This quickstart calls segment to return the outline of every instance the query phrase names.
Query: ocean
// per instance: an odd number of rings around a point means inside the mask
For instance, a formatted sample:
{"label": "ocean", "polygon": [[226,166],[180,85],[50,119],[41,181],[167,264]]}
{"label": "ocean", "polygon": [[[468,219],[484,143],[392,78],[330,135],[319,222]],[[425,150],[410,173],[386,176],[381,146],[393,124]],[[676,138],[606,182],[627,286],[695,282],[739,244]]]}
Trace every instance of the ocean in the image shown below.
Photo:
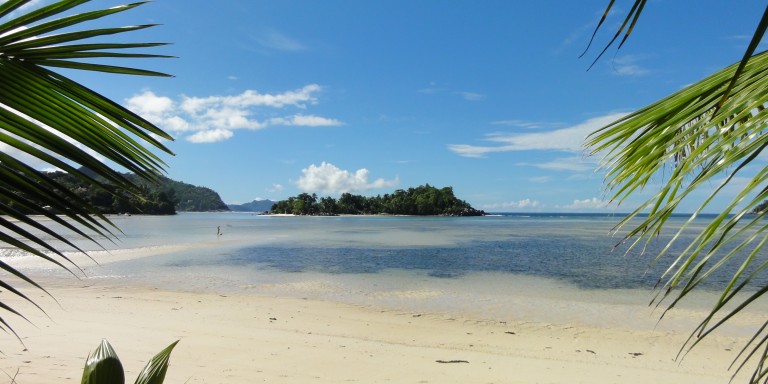
{"label": "ocean", "polygon": [[[654,256],[687,218],[672,217],[668,231],[652,242],[644,253],[618,245],[622,236],[611,232],[622,216],[599,214],[500,214],[482,217],[410,217],[386,216],[292,217],[263,216],[246,213],[184,213],[173,216],[118,216],[111,218],[121,231],[114,242],[100,238],[104,250],[75,237],[71,238],[95,259],[77,262],[85,280],[123,280],[169,289],[302,297],[399,310],[459,313],[477,318],[492,319],[524,318],[540,321],[567,321],[592,324],[624,322],[638,304],[646,306],[655,294],[654,288],[671,260],[667,257],[655,264]],[[738,266],[727,265],[707,280],[687,304],[693,308],[707,308]],[[66,276],[65,272],[50,265],[24,265],[25,256],[5,247],[1,259],[24,268],[43,268],[46,274]],[[668,254],[678,253],[706,222],[706,218],[697,219]],[[582,313],[586,302],[604,304],[599,313]]]}

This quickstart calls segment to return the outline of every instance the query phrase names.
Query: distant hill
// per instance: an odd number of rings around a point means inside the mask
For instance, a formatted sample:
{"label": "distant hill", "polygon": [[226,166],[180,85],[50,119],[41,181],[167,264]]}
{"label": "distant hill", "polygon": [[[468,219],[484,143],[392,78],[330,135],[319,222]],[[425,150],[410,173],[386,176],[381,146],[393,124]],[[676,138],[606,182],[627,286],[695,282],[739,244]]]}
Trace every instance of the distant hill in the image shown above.
{"label": "distant hill", "polygon": [[50,172],[49,176],[76,194],[90,202],[100,213],[111,214],[123,213],[140,214],[173,214],[177,212],[200,211],[229,211],[228,207],[221,199],[218,193],[209,188],[197,186],[177,181],[161,176],[156,184],[149,183],[134,174],[122,174],[128,179],[135,184],[140,186],[140,197],[133,196],[111,185],[106,185],[108,191],[63,172]]}
{"label": "distant hill", "polygon": [[[207,187],[197,186],[174,180],[161,176],[157,186],[150,186],[150,189],[154,189],[171,194],[176,210],[182,212],[198,212],[221,211],[230,211],[228,207],[222,200],[217,192]],[[130,175],[132,176],[138,179],[136,175]]]}
{"label": "distant hill", "polygon": [[240,212],[266,212],[270,211],[272,207],[276,202],[266,199],[268,200],[255,200],[251,202],[243,204],[228,204],[229,209],[233,211]]}

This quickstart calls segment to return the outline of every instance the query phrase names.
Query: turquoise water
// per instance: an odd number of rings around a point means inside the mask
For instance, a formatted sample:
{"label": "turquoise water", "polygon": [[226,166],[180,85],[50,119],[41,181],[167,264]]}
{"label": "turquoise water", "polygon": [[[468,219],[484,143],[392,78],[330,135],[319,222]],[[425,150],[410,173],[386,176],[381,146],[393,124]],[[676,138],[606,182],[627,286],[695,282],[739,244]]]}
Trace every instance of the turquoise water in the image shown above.
{"label": "turquoise water", "polygon": [[[652,243],[645,255],[615,247],[621,237],[609,234],[621,217],[602,215],[563,215],[559,214],[507,215],[463,218],[370,216],[362,217],[274,217],[240,213],[194,213],[171,216],[121,216],[112,218],[122,232],[115,242],[101,241],[108,252],[73,236],[71,240],[87,250],[99,264],[87,259],[77,259],[87,281],[107,280],[174,290],[206,291],[224,294],[232,292],[317,299],[400,310],[457,313],[483,319],[519,319],[549,322],[574,322],[603,325],[643,321],[643,326],[656,327],[656,315],[638,316],[654,295],[653,288],[670,259],[653,264],[653,257],[666,243],[666,234]],[[687,304],[693,309],[708,308],[737,265],[727,265],[705,282]],[[67,276],[62,270],[6,248],[0,250],[2,259],[33,274]],[[670,254],[675,254],[706,221],[695,222]],[[682,217],[670,220],[670,234],[685,221]],[[764,302],[757,311],[758,317],[768,309]],[[766,254],[759,255],[760,261],[766,261]],[[25,265],[26,258],[35,262]]]}
{"label": "turquoise water", "polygon": [[[620,238],[609,233],[620,218],[603,215],[563,215],[559,214],[507,215],[468,218],[418,217],[273,217],[234,213],[222,214],[183,214],[171,217],[141,217],[119,218],[117,223],[125,233],[115,247],[149,247],[159,245],[205,243],[204,249],[166,254],[147,260],[116,263],[109,268],[112,274],[138,274],[141,269],[171,268],[175,270],[230,267],[238,270],[267,271],[284,274],[311,273],[334,275],[412,272],[429,278],[442,279],[458,278],[475,273],[490,273],[533,276],[558,280],[577,287],[591,289],[652,289],[671,260],[666,258],[655,264],[652,257],[666,244],[666,237],[655,240],[644,254],[616,246]],[[738,263],[733,263],[712,276],[701,286],[705,289],[718,288],[730,279]],[[683,237],[669,253],[679,252],[692,239],[691,235]],[[683,218],[672,218],[670,230],[683,223]],[[216,236],[219,229],[224,235]]]}

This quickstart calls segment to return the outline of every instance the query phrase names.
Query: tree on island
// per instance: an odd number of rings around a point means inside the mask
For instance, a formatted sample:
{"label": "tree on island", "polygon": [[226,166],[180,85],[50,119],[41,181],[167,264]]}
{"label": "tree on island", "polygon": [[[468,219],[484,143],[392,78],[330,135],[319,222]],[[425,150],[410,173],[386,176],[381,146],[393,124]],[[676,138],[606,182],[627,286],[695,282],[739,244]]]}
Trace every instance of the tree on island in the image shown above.
{"label": "tree on island", "polygon": [[[768,290],[765,280],[768,263],[760,252],[768,239],[763,219],[766,210],[759,209],[756,216],[746,216],[768,197],[768,169],[761,160],[755,161],[768,144],[767,124],[768,120],[768,52],[755,53],[768,26],[768,6],[763,16],[741,61],[650,105],[628,115],[591,134],[587,143],[593,154],[603,154],[607,170],[606,187],[612,194],[612,201],[620,203],[639,190],[643,190],[654,177],[663,180],[661,189],[618,224],[617,229],[630,223],[639,223],[623,239],[632,247],[646,244],[656,237],[682,200],[701,188],[713,184],[717,186],[694,212],[679,233],[685,230],[692,222],[713,200],[738,179],[746,179],[745,183],[721,212],[704,227],[692,243],[678,256],[661,279],[657,303],[666,302],[668,312],[716,270],[731,265],[737,271],[723,288],[723,293],[710,312],[694,331],[686,346],[692,347],[750,304],[762,297]],[[750,382],[768,382],[768,328],[762,326],[736,359],[737,372],[754,357],[757,363]],[[627,39],[648,0],[636,0],[619,29],[600,55],[626,30],[621,45]],[[615,0],[611,0],[595,32],[599,30]],[[757,292],[745,292],[744,288],[758,281]],[[660,259],[668,248],[655,257]],[[670,244],[679,238],[673,236]]]}
{"label": "tree on island", "polygon": [[765,200],[753,208],[750,212],[750,213],[755,214],[761,214],[759,215],[765,214],[768,209],[768,200]]}
{"label": "tree on island", "polygon": [[371,197],[342,193],[338,200],[331,197],[318,198],[316,194],[302,193],[295,197],[280,201],[274,204],[270,212],[275,214],[314,215],[326,216],[343,214],[358,215],[371,215],[380,214],[403,215],[462,216],[482,216],[485,212],[474,209],[466,202],[455,197],[452,187],[437,188],[428,184],[406,190],[398,189],[392,194],[379,195]]}

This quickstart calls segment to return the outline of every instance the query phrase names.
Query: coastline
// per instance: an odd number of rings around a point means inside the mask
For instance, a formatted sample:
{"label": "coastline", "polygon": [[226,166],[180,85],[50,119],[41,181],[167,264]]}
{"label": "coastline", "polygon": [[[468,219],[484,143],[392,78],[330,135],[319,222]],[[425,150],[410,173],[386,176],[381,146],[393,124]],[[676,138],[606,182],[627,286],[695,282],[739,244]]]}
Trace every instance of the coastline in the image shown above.
{"label": "coastline", "polygon": [[[337,383],[341,382],[380,383],[624,383],[669,382],[722,383],[730,380],[729,364],[764,319],[768,303],[748,310],[696,347],[681,360],[675,360],[686,339],[708,309],[715,292],[699,291],[658,322],[661,311],[647,305],[654,292],[636,288],[590,288],[553,275],[514,273],[502,267],[487,269],[467,267],[451,253],[466,238],[492,243],[513,233],[520,238],[543,236],[523,218],[511,222],[491,220],[332,220],[271,220],[248,215],[194,214],[171,217],[120,217],[119,223],[127,235],[113,249],[90,252],[98,264],[79,253],[66,253],[83,269],[79,279],[36,257],[7,254],[6,258],[51,292],[52,298],[23,284],[23,292],[40,304],[46,313],[16,297],[3,300],[32,320],[32,324],[9,316],[12,326],[23,337],[23,346],[8,335],[0,359],[0,368],[14,383],[79,382],[86,355],[106,337],[122,360],[130,381],[150,357],[175,340],[181,340],[172,354],[167,383]],[[570,233],[573,224],[554,221],[557,233],[570,242],[583,238],[593,242],[611,222],[591,220]],[[373,253],[360,268],[357,249],[416,249],[403,264],[389,262],[395,253]],[[445,275],[433,272],[452,271],[412,264],[424,255],[427,260],[458,262],[461,273]],[[550,245],[552,240],[522,244],[523,257],[533,248]],[[625,270],[593,259],[606,272],[622,275]],[[332,257],[330,264],[312,264],[316,257]],[[543,247],[535,259],[545,263],[548,250]],[[737,381],[751,373],[749,364]],[[552,218],[540,225],[553,226]],[[443,254],[428,254],[436,248]]]}
{"label": "coastline", "polygon": [[674,360],[690,329],[645,329],[641,327],[599,327],[565,323],[485,320],[458,314],[395,310],[312,299],[238,293],[182,292],[132,284],[124,279],[82,280],[38,277],[60,304],[43,295],[33,295],[47,311],[49,317],[14,299],[10,305],[20,305],[34,325],[14,321],[14,329],[22,335],[24,347],[7,338],[0,368],[19,383],[44,382],[78,383],[86,355],[105,337],[114,346],[124,365],[128,380],[132,380],[150,357],[175,340],[181,340],[172,355],[167,383],[242,383],[265,382],[296,383],[382,382],[499,383],[629,383],[670,382],[723,383],[731,378],[727,368],[746,338],[713,335],[680,360]]}

